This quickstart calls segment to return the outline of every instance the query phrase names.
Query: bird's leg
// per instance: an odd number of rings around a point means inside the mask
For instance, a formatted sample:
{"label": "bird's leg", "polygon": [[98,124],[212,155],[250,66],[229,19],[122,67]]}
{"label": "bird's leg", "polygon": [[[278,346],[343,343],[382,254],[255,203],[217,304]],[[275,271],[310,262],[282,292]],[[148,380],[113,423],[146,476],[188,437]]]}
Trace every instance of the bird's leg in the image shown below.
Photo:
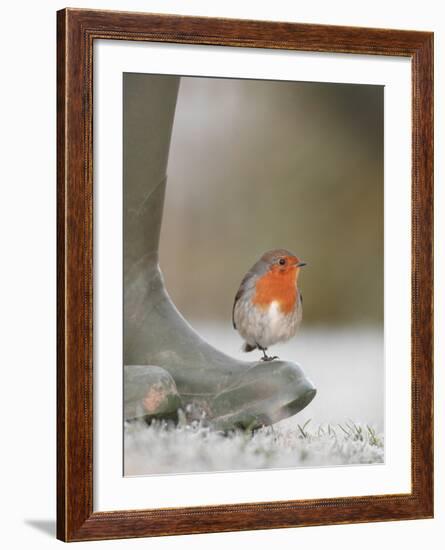
{"label": "bird's leg", "polygon": [[267,348],[263,348],[258,346],[261,351],[263,352],[263,356],[261,359],[266,362],[274,360],[280,358],[277,356],[268,356],[266,353]]}

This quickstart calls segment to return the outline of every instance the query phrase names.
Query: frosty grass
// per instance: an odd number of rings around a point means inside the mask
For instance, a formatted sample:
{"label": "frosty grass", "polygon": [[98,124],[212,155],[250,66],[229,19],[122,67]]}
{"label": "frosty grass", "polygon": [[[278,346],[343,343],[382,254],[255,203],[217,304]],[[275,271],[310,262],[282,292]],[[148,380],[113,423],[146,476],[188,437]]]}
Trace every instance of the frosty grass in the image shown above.
{"label": "frosty grass", "polygon": [[125,455],[125,475],[137,475],[234,470],[323,466],[380,463],[384,462],[384,442],[383,435],[378,433],[370,426],[347,421],[343,424],[312,426],[308,420],[304,425],[296,424],[291,427],[279,425],[264,427],[252,433],[237,431],[227,434],[213,430],[199,422],[174,426],[163,421],[156,421],[149,426],[144,422],[140,421],[126,424],[124,433]]}

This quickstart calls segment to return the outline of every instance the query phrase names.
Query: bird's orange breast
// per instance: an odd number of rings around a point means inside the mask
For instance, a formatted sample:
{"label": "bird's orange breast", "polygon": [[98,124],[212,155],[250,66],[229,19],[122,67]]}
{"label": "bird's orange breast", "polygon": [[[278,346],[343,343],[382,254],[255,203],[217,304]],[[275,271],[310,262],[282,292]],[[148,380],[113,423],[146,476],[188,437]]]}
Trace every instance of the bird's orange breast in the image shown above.
{"label": "bird's orange breast", "polygon": [[280,309],[285,314],[292,312],[295,307],[297,296],[297,286],[296,284],[298,268],[292,267],[285,270],[273,270],[268,272],[257,280],[255,291],[252,302],[257,306],[265,309],[269,307],[271,303],[275,301],[279,303]]}

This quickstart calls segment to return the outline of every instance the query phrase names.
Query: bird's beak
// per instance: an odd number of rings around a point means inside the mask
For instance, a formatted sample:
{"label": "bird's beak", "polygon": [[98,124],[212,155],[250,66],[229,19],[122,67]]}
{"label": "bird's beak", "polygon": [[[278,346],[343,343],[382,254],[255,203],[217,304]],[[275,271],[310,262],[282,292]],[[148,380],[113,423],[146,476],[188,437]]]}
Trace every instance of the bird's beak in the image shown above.
{"label": "bird's beak", "polygon": [[307,265],[306,262],[302,261],[300,261],[297,265],[297,267],[303,267]]}

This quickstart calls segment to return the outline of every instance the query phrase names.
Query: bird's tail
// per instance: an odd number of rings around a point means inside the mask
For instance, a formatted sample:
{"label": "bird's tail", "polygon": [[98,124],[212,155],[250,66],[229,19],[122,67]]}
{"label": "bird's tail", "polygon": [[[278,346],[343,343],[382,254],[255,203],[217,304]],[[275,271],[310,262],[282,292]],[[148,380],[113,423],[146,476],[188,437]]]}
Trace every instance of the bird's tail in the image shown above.
{"label": "bird's tail", "polygon": [[246,342],[245,342],[242,347],[242,351],[245,352],[250,352],[256,349],[257,347],[258,346],[253,346]]}

